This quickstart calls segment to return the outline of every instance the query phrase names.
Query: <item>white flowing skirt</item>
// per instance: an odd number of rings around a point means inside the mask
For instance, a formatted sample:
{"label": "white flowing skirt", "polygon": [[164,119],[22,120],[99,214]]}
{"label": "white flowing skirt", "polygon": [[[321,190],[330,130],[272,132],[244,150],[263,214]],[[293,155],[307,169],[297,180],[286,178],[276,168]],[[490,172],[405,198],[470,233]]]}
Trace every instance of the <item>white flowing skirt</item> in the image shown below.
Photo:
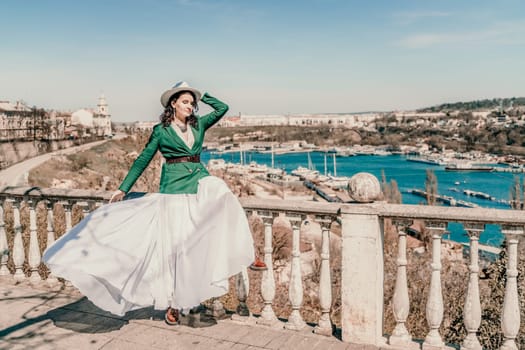
{"label": "white flowing skirt", "polygon": [[198,194],[166,194],[154,193],[138,198],[105,205],[90,213],[78,224],[54,243],[44,254],[43,259],[54,275],[68,280],[98,307],[117,315],[123,315],[128,311],[153,305],[155,309],[163,310],[169,307],[188,309],[207,299],[225,294],[228,290],[228,277],[238,273],[254,259],[253,241],[244,210],[237,199],[222,180],[216,177],[209,176],[199,180]]}

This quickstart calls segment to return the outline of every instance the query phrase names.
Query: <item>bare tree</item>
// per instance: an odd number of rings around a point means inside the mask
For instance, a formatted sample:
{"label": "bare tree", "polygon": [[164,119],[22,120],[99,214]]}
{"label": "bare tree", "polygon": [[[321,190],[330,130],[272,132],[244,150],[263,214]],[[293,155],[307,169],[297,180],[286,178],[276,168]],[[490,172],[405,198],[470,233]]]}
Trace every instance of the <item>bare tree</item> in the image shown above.
{"label": "bare tree", "polygon": [[525,209],[524,205],[525,197],[524,199],[525,185],[525,181],[523,185],[523,190],[522,192],[522,187],[519,176],[515,176],[514,179],[514,183],[511,187],[510,192],[510,204],[513,210],[523,210]]}
{"label": "bare tree", "polygon": [[429,205],[436,205],[437,197],[438,193],[437,188],[438,184],[437,182],[437,178],[433,170],[427,168],[426,173],[425,187],[427,203]]}
{"label": "bare tree", "polygon": [[390,183],[388,183],[383,169],[381,172],[381,188],[383,196],[384,199],[389,203],[400,204],[402,201],[402,197],[397,184],[396,180],[391,179]]}

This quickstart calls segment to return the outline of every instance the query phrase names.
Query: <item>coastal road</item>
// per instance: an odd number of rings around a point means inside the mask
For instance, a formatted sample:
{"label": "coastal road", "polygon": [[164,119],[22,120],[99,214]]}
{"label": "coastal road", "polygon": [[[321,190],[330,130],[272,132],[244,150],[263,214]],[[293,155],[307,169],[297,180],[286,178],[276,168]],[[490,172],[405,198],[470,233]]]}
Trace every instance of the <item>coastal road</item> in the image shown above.
{"label": "coastal road", "polygon": [[1,189],[7,186],[28,186],[27,178],[30,170],[35,167],[47,161],[56,155],[65,155],[85,150],[106,142],[109,140],[102,140],[68,148],[41,155],[21,162],[0,171],[0,189]]}

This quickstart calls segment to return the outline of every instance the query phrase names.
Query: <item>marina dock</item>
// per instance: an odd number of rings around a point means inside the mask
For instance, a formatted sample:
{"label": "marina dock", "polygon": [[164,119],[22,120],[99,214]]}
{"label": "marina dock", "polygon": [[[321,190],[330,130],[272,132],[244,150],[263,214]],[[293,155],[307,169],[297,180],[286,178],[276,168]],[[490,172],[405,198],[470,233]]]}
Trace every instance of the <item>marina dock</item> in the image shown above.
{"label": "marina dock", "polygon": [[[436,195],[436,202],[444,204],[450,206],[461,207],[474,208],[479,206],[476,204],[461,200],[458,200],[450,196],[438,195]],[[412,189],[407,192],[424,198],[428,197],[427,196],[427,192],[419,189]]]}
{"label": "marina dock", "polygon": [[495,172],[514,173],[525,173],[525,167],[494,167],[493,170]]}

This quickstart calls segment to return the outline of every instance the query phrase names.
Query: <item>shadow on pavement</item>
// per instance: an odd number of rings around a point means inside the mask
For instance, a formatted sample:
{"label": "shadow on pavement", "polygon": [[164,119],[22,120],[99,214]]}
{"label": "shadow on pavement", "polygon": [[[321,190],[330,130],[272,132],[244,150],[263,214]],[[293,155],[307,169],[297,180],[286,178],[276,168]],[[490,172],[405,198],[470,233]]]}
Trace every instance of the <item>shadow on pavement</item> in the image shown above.
{"label": "shadow on pavement", "polygon": [[[6,328],[0,330],[0,339],[11,336],[10,340],[29,338],[37,335],[51,322],[57,327],[79,333],[106,333],[118,330],[129,323],[130,320],[140,320],[149,319],[164,323],[164,310],[155,310],[151,307],[144,308],[128,312],[122,317],[112,314],[97,307],[85,297],[74,302],[54,309],[36,317],[29,317],[18,323]],[[190,327],[196,328],[209,327],[218,323],[213,317],[209,315],[207,309],[201,309],[197,312],[194,312],[187,315],[181,315],[180,325]],[[12,334],[18,331],[27,329],[31,327],[26,334],[13,336]]]}
{"label": "shadow on pavement", "polygon": [[118,330],[128,323],[133,319],[144,319],[163,320],[165,312],[156,310],[150,307],[132,311],[121,317],[115,315],[101,309],[96,306],[85,297],[75,302],[50,311],[47,314],[48,318],[52,320],[55,326],[81,333],[104,333]]}
{"label": "shadow on pavement", "polygon": [[[128,312],[122,317],[117,316],[101,309],[96,306],[85,297],[75,302],[50,311],[47,314],[56,327],[63,328],[82,333],[104,333],[119,330],[131,320],[149,319],[161,322],[164,322],[164,310],[155,310],[151,307],[144,308]],[[180,321],[180,325],[195,328],[201,328],[215,325],[217,322],[208,312],[209,310],[203,308],[185,315],[181,314]]]}

